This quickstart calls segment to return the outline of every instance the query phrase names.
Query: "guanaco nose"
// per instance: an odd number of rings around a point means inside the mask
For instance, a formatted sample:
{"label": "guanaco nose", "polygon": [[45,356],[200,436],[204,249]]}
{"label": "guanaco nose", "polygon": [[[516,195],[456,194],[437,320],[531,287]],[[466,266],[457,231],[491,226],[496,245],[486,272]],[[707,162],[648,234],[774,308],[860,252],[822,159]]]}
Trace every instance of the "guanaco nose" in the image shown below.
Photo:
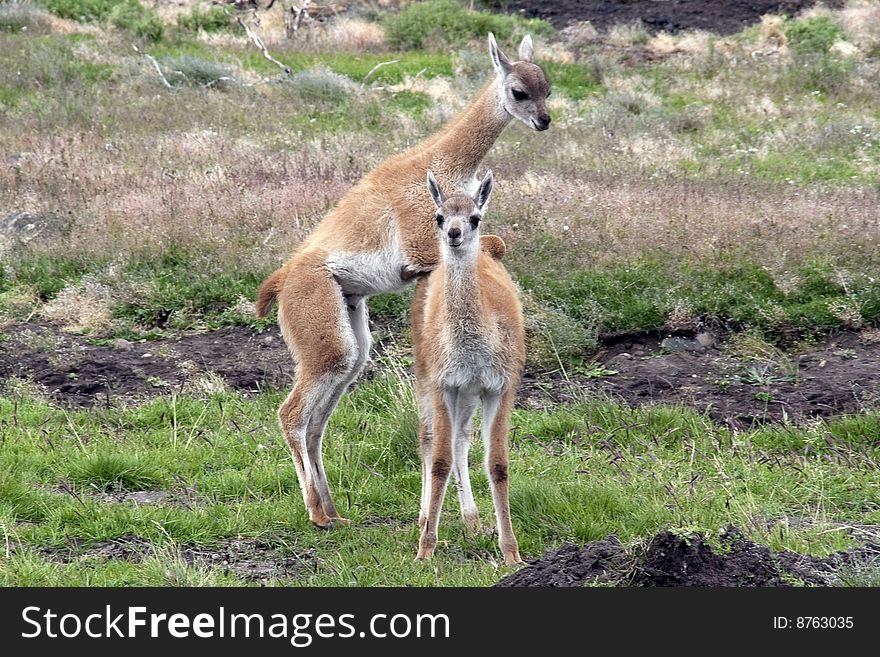
{"label": "guanaco nose", "polygon": [[454,239],[458,239],[461,235],[461,229],[457,227],[453,227],[449,229],[448,234],[449,238]]}

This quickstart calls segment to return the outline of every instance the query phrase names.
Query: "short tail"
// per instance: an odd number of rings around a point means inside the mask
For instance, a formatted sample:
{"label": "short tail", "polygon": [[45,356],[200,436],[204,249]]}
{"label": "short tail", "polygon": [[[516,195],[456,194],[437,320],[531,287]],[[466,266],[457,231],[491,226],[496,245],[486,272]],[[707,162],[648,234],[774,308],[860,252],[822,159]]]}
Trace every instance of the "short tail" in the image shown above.
{"label": "short tail", "polygon": [[481,235],[480,242],[481,250],[489,254],[496,260],[501,260],[506,253],[506,247],[505,243],[501,237],[494,235]]}
{"label": "short tail", "polygon": [[261,284],[258,291],[256,301],[256,316],[261,319],[267,316],[275,300],[281,289],[284,277],[285,270],[283,268],[277,270],[265,279]]}

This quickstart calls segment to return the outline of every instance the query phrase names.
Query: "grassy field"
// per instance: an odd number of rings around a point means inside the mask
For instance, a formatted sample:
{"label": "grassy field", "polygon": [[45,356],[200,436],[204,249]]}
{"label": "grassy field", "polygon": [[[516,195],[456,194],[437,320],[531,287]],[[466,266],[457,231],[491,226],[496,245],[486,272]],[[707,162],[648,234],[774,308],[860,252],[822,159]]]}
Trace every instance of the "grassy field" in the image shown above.
{"label": "grassy field", "polygon": [[[584,27],[558,32],[546,23],[464,11],[448,0],[385,10],[358,3],[348,15],[286,39],[279,10],[264,14],[258,27],[274,57],[290,68],[290,77],[265,58],[223,10],[94,0],[47,0],[29,5],[0,1],[0,222],[0,327],[46,320],[100,345],[118,339],[159,341],[180,331],[207,331],[223,326],[268,327],[252,317],[254,290],[350,186],[386,156],[416,143],[462,109],[492,72],[483,37],[491,28],[509,52],[526,31],[535,35],[537,57],[553,83],[553,129],[541,134],[511,125],[487,157],[498,181],[487,226],[508,244],[507,264],[522,288],[529,319],[529,368],[539,373],[590,369],[601,336],[619,332],[713,330],[750,336],[737,344],[809,343],[834,330],[869,330],[880,322],[880,12],[868,3],[852,2],[842,11],[817,10],[795,19],[768,20],[727,38],[705,33],[651,35],[635,24],[598,35]],[[352,527],[325,534],[311,529],[274,413],[286,391],[165,393],[146,403],[68,410],[27,380],[0,381],[0,583],[8,585],[249,584],[259,579],[212,557],[239,539],[256,560],[291,564],[270,581],[287,585],[489,585],[504,574],[493,535],[466,536],[450,495],[436,558],[431,564],[414,563],[419,485],[415,407],[405,348],[345,398],[331,422],[324,449],[332,488]],[[569,540],[581,543],[614,534],[637,550],[659,529],[713,534],[733,523],[759,543],[821,556],[859,544],[847,527],[880,525],[880,416],[876,407],[846,418],[735,430],[685,407],[634,407],[586,396],[571,404],[517,409],[513,418],[511,503],[515,527],[526,559]],[[406,345],[407,293],[371,300],[372,316]],[[480,474],[474,485],[484,522],[492,516],[488,486]],[[106,558],[112,541],[139,545],[136,557]],[[6,229],[15,213],[28,213],[29,230]],[[438,30],[422,31],[418,11],[437,18]]]}

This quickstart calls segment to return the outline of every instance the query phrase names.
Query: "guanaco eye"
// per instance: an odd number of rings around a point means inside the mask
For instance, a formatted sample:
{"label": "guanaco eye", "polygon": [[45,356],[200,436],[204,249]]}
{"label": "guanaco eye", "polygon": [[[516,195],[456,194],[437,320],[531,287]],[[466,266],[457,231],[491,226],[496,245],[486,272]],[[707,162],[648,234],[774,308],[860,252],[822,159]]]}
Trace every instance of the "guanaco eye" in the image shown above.
{"label": "guanaco eye", "polygon": [[434,215],[438,226],[442,226],[445,219],[443,215],[438,213],[438,214]]}
{"label": "guanaco eye", "polygon": [[548,92],[546,96],[546,98],[549,98],[551,96],[552,92],[552,90],[548,90]]}
{"label": "guanaco eye", "polygon": [[519,101],[523,101],[529,98],[528,94],[520,90],[515,89],[511,91],[515,100]]}
{"label": "guanaco eye", "polygon": [[479,224],[481,219],[480,215],[471,215],[469,218],[472,228],[476,229],[477,228]]}

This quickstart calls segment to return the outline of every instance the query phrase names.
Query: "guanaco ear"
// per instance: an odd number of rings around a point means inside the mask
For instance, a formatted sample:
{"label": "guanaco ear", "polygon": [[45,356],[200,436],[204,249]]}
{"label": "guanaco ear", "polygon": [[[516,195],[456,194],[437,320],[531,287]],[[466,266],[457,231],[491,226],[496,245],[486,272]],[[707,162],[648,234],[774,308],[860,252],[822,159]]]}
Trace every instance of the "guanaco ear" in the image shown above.
{"label": "guanaco ear", "polygon": [[429,169],[427,172],[427,184],[429,192],[435,204],[438,209],[444,204],[445,197],[436,180],[432,171]]}
{"label": "guanaco ear", "polygon": [[530,35],[526,35],[523,39],[519,47],[519,59],[526,62],[533,62],[534,54],[534,46]]}
{"label": "guanaco ear", "polygon": [[474,202],[481,213],[485,212],[493,187],[493,175],[490,168],[486,173],[481,183]]}
{"label": "guanaco ear", "polygon": [[489,50],[497,75],[502,78],[506,77],[512,70],[512,66],[509,60],[499,48],[493,33],[489,32],[488,36],[489,46]]}

